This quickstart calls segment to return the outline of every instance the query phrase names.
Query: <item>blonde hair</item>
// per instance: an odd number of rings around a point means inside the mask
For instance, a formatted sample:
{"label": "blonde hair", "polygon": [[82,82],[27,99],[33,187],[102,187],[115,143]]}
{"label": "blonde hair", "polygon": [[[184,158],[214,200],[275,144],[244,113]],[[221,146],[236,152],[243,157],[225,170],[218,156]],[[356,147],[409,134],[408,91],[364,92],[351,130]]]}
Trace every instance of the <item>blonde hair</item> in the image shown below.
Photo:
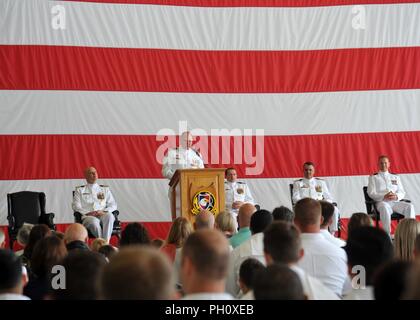
{"label": "blonde hair", "polygon": [[193,232],[193,227],[189,220],[183,217],[177,217],[173,222],[169,231],[168,238],[167,236],[166,244],[175,244],[177,248],[179,248],[183,246],[185,242],[187,237]]}
{"label": "blonde hair", "polygon": [[217,216],[215,222],[217,230],[218,229],[224,233],[228,233],[232,234],[236,233],[236,225],[233,215],[228,212],[220,212]]}
{"label": "blonde hair", "polygon": [[414,260],[415,241],[417,236],[420,232],[420,222],[412,218],[407,219],[402,219],[397,226],[395,233],[394,242],[396,257],[404,261],[410,261]]}
{"label": "blonde hair", "polygon": [[105,239],[101,238],[95,238],[91,244],[91,250],[95,252],[98,252],[101,247],[108,244],[108,243]]}

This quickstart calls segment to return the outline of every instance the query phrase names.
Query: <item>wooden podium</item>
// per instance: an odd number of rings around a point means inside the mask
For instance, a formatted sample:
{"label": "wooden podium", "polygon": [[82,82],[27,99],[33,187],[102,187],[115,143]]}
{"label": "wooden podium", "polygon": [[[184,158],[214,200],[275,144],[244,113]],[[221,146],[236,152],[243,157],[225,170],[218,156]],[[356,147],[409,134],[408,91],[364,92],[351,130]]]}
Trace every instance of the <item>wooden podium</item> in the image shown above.
{"label": "wooden podium", "polygon": [[212,212],[216,215],[225,209],[224,179],[225,173],[225,168],[211,168],[207,169],[180,169],[176,171],[169,183],[170,187],[170,195],[172,219],[182,216],[190,220],[193,225],[196,214],[202,209],[206,209]]}

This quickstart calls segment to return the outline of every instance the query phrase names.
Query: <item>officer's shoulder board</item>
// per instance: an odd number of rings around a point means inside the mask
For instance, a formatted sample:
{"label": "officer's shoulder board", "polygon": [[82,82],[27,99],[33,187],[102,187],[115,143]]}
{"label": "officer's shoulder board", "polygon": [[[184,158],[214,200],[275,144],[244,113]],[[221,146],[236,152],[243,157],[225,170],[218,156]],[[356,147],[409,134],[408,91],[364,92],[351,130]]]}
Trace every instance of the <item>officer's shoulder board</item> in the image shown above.
{"label": "officer's shoulder board", "polygon": [[373,174],[374,176],[378,175],[378,172],[377,172]]}
{"label": "officer's shoulder board", "polygon": [[76,189],[83,188],[87,185],[79,185],[81,186],[76,186]]}
{"label": "officer's shoulder board", "polygon": [[324,181],[324,179],[320,178],[316,178],[318,177],[314,178],[317,180]]}
{"label": "officer's shoulder board", "polygon": [[100,185],[100,187],[106,188],[110,188],[109,187],[108,185]]}
{"label": "officer's shoulder board", "polygon": [[237,181],[238,184],[241,184],[245,185],[246,183],[241,181]]}
{"label": "officer's shoulder board", "polygon": [[303,181],[303,178],[295,180],[294,179],[294,184],[295,182],[299,182]]}

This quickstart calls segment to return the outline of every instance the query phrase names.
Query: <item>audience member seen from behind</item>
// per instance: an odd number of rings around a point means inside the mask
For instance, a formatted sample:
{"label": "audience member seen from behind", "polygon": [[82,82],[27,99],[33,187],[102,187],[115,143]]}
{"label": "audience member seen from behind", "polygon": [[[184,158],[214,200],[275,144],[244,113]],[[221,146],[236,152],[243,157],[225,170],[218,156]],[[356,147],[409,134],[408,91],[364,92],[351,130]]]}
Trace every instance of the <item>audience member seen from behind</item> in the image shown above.
{"label": "audience member seen from behind", "polygon": [[375,300],[384,300],[388,301],[395,300],[393,301],[402,299],[403,295],[407,288],[407,274],[409,273],[411,265],[410,262],[397,260],[393,260],[379,268],[374,279],[373,283]]}
{"label": "audience member seen from behind", "polygon": [[21,256],[22,262],[23,265],[27,265],[31,259],[33,250],[38,241],[52,234],[50,229],[49,229],[47,225],[43,224],[38,224],[40,225],[35,225],[30,231],[28,243],[25,248],[24,251],[23,255]]}
{"label": "audience member seen from behind", "polygon": [[[392,260],[394,255],[392,243],[387,233],[381,229],[373,227],[360,227],[353,230],[347,241],[345,248],[348,258],[348,270],[349,274],[352,279],[352,291],[343,299],[350,300],[374,300],[373,282],[375,275],[381,267]],[[360,271],[365,275],[365,279],[364,283],[357,283]]]}
{"label": "audience member seen from behind", "polygon": [[107,260],[108,261],[118,253],[118,248],[115,247],[111,245],[105,245],[100,248],[99,247],[98,253],[103,255]]}
{"label": "audience member seen from behind", "polygon": [[256,259],[252,258],[248,258],[241,264],[239,272],[239,286],[241,290],[242,295],[240,296],[241,300],[254,300],[253,288],[253,284],[255,280],[256,273],[260,270],[265,269],[265,265]]}
{"label": "audience member seen from behind", "polygon": [[106,240],[102,238],[95,238],[92,242],[90,246],[91,250],[94,252],[98,252],[101,247],[108,244]]}
{"label": "audience member seen from behind", "polygon": [[301,281],[305,295],[308,300],[338,300],[339,298],[332,290],[328,288],[320,281],[310,275],[298,266],[298,262],[303,258],[305,253],[302,247],[302,243],[300,237],[300,233],[296,226],[283,221],[278,221],[271,224],[264,232],[264,253],[267,265],[271,265],[277,263],[286,265],[298,275]]}
{"label": "audience member seen from behind", "polygon": [[152,247],[142,246],[129,246],[124,248],[116,255],[115,255],[105,267],[100,278],[100,286],[101,298],[109,300],[165,300],[174,298],[174,291],[175,285],[173,280],[172,269],[168,258],[163,254]]}
{"label": "audience member seen from behind", "polygon": [[28,297],[23,295],[24,280],[22,274],[22,265],[20,259],[12,251],[4,249],[0,249],[0,300],[29,300]]}
{"label": "audience member seen from behind", "polygon": [[65,271],[66,281],[66,285],[64,289],[60,289],[52,290],[54,299],[59,300],[95,300],[99,298],[97,285],[99,280],[99,276],[106,264],[106,258],[97,252],[78,250],[74,250],[63,260],[63,266]]}
{"label": "audience member seen from behind", "polygon": [[88,232],[86,228],[86,227],[81,224],[77,223],[74,223],[69,226],[66,230],[64,236],[64,241],[66,245],[68,251],[77,250],[90,250],[87,244],[88,238]]}
{"label": "audience member seen from behind", "polygon": [[347,258],[344,250],[326,240],[320,231],[322,213],[321,204],[316,200],[309,198],[305,198],[296,202],[295,209],[295,224],[301,232],[301,238],[304,255],[298,262],[298,266],[310,275],[318,279],[327,287],[340,297],[344,295],[348,291],[350,286],[347,268]]}
{"label": "audience member seen from behind", "polygon": [[229,245],[225,236],[219,230],[203,229],[191,234],[187,239],[183,248],[181,264],[181,276],[183,285],[183,289],[186,295],[182,298],[188,300],[231,300],[233,297],[225,292],[225,284],[229,260]]}
{"label": "audience member seen from behind", "polygon": [[256,212],[256,207],[252,204],[246,203],[241,206],[239,210],[238,217],[239,231],[235,234],[229,239],[230,244],[234,249],[250,238],[252,234],[250,228],[251,219],[252,215]]}
{"label": "audience member seen from behind", "polygon": [[326,201],[320,201],[321,206],[322,214],[320,229],[321,234],[325,237],[326,240],[335,245],[341,248],[345,245],[345,241],[344,241],[339,238],[333,236],[329,231],[330,227],[333,222],[333,218],[335,210],[335,206],[332,204]]}
{"label": "audience member seen from behind", "polygon": [[239,297],[241,294],[238,282],[239,280],[239,270],[243,261],[250,257],[257,259],[265,265],[266,263],[263,248],[263,232],[273,221],[272,213],[263,209],[255,212],[251,217],[250,228],[252,235],[251,237],[233,250],[231,254],[228,276],[226,287],[226,291],[235,297]]}
{"label": "audience member seen from behind", "polygon": [[54,265],[62,265],[63,260],[67,254],[67,250],[64,241],[55,236],[49,236],[39,241],[34,248],[29,265],[30,265],[29,281],[24,290],[24,294],[34,300],[42,300],[49,292],[51,283],[52,269]]}
{"label": "audience member seen from behind", "polygon": [[32,229],[34,225],[32,224],[30,224],[24,223],[17,233],[17,237],[16,239],[18,243],[22,248],[22,249],[15,252],[16,255],[20,256],[24,253],[24,249],[27,245],[29,241],[29,236]]}
{"label": "audience member seen from behind", "polygon": [[417,260],[419,260],[420,256],[420,234],[418,234],[415,241],[414,255]]}
{"label": "audience member seen from behind", "polygon": [[182,248],[188,236],[194,231],[192,226],[188,219],[184,217],[177,217],[173,222],[169,231],[168,236],[164,244],[161,248],[161,251],[165,253],[169,258],[171,262],[174,262],[177,250]]}
{"label": "audience member seen from behind", "polygon": [[373,222],[371,217],[367,214],[365,213],[360,212],[356,213],[353,213],[349,220],[347,228],[348,236],[350,236],[351,232],[355,229],[364,226],[373,226]]}
{"label": "audience member seen from behind", "polygon": [[273,264],[264,269],[259,271],[256,276],[256,280],[254,283],[254,294],[256,300],[306,300],[302,285],[298,275],[286,265],[280,264]]}
{"label": "audience member seen from behind", "polygon": [[134,222],[136,223],[129,223],[122,232],[120,242],[120,247],[122,247],[130,245],[150,245],[151,241],[147,230],[142,224],[138,223]]}
{"label": "audience member seen from behind", "polygon": [[294,219],[294,213],[288,208],[284,206],[279,206],[281,207],[277,207],[272,211],[274,221],[283,221],[293,223]]}
{"label": "audience member seen from behind", "polygon": [[210,211],[206,210],[202,210],[196,217],[194,224],[194,228],[195,230],[206,229],[213,229],[214,227],[215,220],[214,216]]}
{"label": "audience member seen from behind", "polygon": [[236,228],[237,228],[236,224],[235,219],[229,212],[221,212],[216,216],[215,223],[215,228],[221,231],[227,238],[231,238],[236,232]]}
{"label": "audience member seen from behind", "polygon": [[396,258],[405,261],[413,261],[415,257],[415,246],[416,238],[420,233],[420,222],[415,219],[411,218],[407,218],[401,220],[398,224],[395,232],[394,239],[394,245]]}

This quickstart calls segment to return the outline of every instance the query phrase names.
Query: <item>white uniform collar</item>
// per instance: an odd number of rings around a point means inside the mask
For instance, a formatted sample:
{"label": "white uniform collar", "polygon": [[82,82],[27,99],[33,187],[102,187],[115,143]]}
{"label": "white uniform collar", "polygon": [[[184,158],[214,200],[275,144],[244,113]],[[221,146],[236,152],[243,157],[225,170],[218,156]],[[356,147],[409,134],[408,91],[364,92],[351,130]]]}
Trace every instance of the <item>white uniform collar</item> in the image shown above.
{"label": "white uniform collar", "polygon": [[97,182],[93,183],[95,184],[89,184],[88,182],[86,186],[91,189],[95,188],[99,186]]}
{"label": "white uniform collar", "polygon": [[304,182],[309,182],[310,183],[314,181],[316,179],[314,177],[310,179],[304,178],[303,179]]}
{"label": "white uniform collar", "polygon": [[386,176],[390,174],[389,171],[384,171],[386,172],[379,171],[378,174],[382,176]]}

